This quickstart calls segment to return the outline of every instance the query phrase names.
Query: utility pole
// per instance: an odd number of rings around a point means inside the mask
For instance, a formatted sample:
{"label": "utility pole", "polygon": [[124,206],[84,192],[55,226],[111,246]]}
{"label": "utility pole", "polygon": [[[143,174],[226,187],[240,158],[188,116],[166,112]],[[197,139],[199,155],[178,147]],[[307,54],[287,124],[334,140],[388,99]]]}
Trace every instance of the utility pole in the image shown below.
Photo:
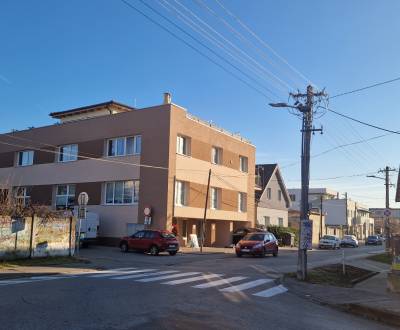
{"label": "utility pole", "polygon": [[275,107],[292,108],[300,112],[302,116],[302,131],[301,166],[301,199],[299,235],[300,235],[298,251],[297,278],[301,280],[305,280],[307,276],[307,250],[311,244],[310,239],[312,232],[311,224],[309,218],[309,205],[308,201],[309,191],[310,167],[310,156],[311,134],[318,130],[322,135],[322,129],[316,129],[312,126],[314,111],[314,97],[322,98],[327,96],[324,91],[318,92],[313,92],[313,87],[309,85],[305,94],[301,93],[290,93],[290,96],[296,101],[293,106],[285,103],[270,103],[270,106]]}
{"label": "utility pole", "polygon": [[201,229],[201,240],[200,251],[202,254],[203,250],[204,243],[205,237],[205,229],[207,210],[208,206],[209,192],[210,184],[211,172],[211,168],[209,171],[208,178],[208,182],[207,187],[205,204],[203,222],[202,220]]}
{"label": "utility pole", "polygon": [[323,219],[323,196],[321,193],[320,198],[320,228],[319,239],[321,239],[323,235],[323,223],[322,225]]}
{"label": "utility pole", "polygon": [[348,217],[348,194],[349,193],[345,192],[345,200],[346,204],[345,202],[346,212],[345,210],[346,218],[346,233],[348,236],[349,232]]}
{"label": "utility pole", "polygon": [[397,171],[397,170],[388,166],[385,167],[385,168],[378,171],[378,173],[385,173],[385,177],[384,178],[373,175],[369,175],[366,177],[380,179],[385,181],[385,209],[386,207],[385,213],[384,232],[386,239],[385,247],[386,251],[389,251],[390,247],[390,239],[391,235],[390,228],[390,214],[386,213],[390,211],[389,192],[389,188],[394,185],[390,183],[389,177],[389,173]]}

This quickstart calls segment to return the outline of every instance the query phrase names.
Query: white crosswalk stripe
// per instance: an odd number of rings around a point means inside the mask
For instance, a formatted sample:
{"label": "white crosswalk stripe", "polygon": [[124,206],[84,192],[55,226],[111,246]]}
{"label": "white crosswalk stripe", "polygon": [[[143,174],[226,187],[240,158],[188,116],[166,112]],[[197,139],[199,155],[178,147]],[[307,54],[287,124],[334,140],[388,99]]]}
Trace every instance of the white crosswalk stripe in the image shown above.
{"label": "white crosswalk stripe", "polygon": [[278,286],[273,287],[263,291],[258,292],[252,295],[257,296],[267,298],[280,294],[284,293],[288,291],[289,290],[282,285],[278,285]]}
{"label": "white crosswalk stripe", "polygon": [[138,274],[122,276],[112,277],[109,279],[118,280],[122,280],[139,278],[144,277],[161,275],[168,274],[176,273],[179,271],[175,271],[171,270],[172,271],[163,271],[150,273]]}
{"label": "white crosswalk stripe", "polygon": [[202,284],[198,284],[200,285],[193,286],[193,288],[198,288],[202,289],[209,288],[226,284],[230,284],[230,283],[239,281],[247,278],[245,277],[239,276],[237,277],[233,277],[225,279],[221,279],[216,281],[209,282]]}
{"label": "white crosswalk stripe", "polygon": [[194,277],[176,280],[171,281],[162,283],[162,284],[171,285],[176,285],[188,283],[198,281],[210,279],[223,276],[221,275],[223,274],[207,274],[203,275]]}
{"label": "white crosswalk stripe", "polygon": [[91,274],[90,273],[88,277],[97,278],[107,277],[112,276],[128,274],[130,274],[138,271],[138,269],[136,268],[128,268],[130,269],[120,270],[110,270],[98,272],[93,275]]}
{"label": "white crosswalk stripe", "polygon": [[233,286],[222,289],[221,289],[218,291],[225,292],[230,292],[228,293],[242,291],[248,289],[267,283],[274,281],[271,279],[259,279],[257,280],[256,280]]}
{"label": "white crosswalk stripe", "polygon": [[201,272],[188,272],[186,273],[181,273],[177,274],[160,276],[150,278],[140,279],[135,281],[140,282],[152,282],[166,279],[170,279],[175,278],[188,276],[201,274],[199,273]]}

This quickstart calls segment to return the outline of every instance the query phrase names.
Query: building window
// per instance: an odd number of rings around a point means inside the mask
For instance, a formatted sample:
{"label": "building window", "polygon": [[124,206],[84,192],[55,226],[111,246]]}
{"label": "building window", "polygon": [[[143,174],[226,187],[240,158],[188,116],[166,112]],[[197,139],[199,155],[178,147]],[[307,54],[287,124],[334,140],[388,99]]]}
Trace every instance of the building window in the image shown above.
{"label": "building window", "polygon": [[222,164],[222,149],[218,147],[212,147],[211,154],[211,162],[214,164]]}
{"label": "building window", "polygon": [[278,190],[278,200],[281,201],[282,199],[282,191],[280,190]]}
{"label": "building window", "polygon": [[270,200],[271,200],[272,196],[272,193],[271,188],[267,188],[267,199]]}
{"label": "building window", "polygon": [[283,219],[284,218],[279,217],[278,219],[278,223],[279,227],[283,227],[284,226]]}
{"label": "building window", "polygon": [[116,205],[133,204],[138,202],[139,194],[139,181],[128,180],[130,181],[123,181],[107,182],[105,190],[106,190],[106,194],[105,203],[109,205]]}
{"label": "building window", "polygon": [[296,195],[294,194],[290,194],[290,200],[294,202],[295,200],[296,202]]}
{"label": "building window", "polygon": [[248,172],[248,158],[243,156],[239,156],[240,166],[240,171],[244,172]]}
{"label": "building window", "polygon": [[8,200],[9,198],[8,193],[8,189],[0,189],[0,202],[1,204],[6,203],[10,200]]}
{"label": "building window", "polygon": [[76,144],[73,144],[69,145],[59,146],[58,160],[59,162],[63,162],[76,161],[78,158],[78,145]]}
{"label": "building window", "polygon": [[220,207],[220,196],[221,192],[219,188],[211,187],[210,193],[211,201],[210,205],[211,209],[219,209]]}
{"label": "building window", "polygon": [[188,183],[183,181],[176,181],[175,184],[175,205],[182,206],[186,206],[187,204],[188,187]]}
{"label": "building window", "polygon": [[239,192],[238,195],[238,208],[239,212],[246,212],[247,210],[247,194],[242,192]]}
{"label": "building window", "polygon": [[114,138],[107,141],[107,156],[111,157],[115,156],[136,155],[141,153],[141,135],[125,137]]}
{"label": "building window", "polygon": [[18,157],[17,162],[18,166],[28,166],[33,164],[34,151],[30,150],[25,150],[27,151],[22,151],[18,152]]}
{"label": "building window", "polygon": [[190,139],[187,137],[183,137],[185,136],[178,135],[177,138],[177,153],[182,155],[186,155],[189,156],[190,154]]}
{"label": "building window", "polygon": [[75,204],[75,185],[57,185],[56,188],[56,201],[55,203],[56,209],[67,209],[72,208]]}
{"label": "building window", "polygon": [[270,217],[268,216],[264,216],[264,222],[265,226],[269,226],[270,224]]}
{"label": "building window", "polygon": [[31,188],[29,187],[16,187],[14,190],[14,194],[15,202],[20,205],[27,206],[30,204],[31,198]]}

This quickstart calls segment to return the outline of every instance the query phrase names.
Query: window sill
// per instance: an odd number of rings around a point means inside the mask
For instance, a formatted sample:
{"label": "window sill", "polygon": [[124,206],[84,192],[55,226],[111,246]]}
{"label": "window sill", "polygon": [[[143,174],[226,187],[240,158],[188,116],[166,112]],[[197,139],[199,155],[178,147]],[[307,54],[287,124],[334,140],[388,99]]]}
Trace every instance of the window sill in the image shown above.
{"label": "window sill", "polygon": [[103,157],[108,158],[113,158],[124,157],[135,156],[139,156],[142,154],[140,153],[136,153],[132,154],[128,154],[118,155],[111,156],[113,155],[106,155]]}
{"label": "window sill", "polygon": [[178,155],[180,155],[186,157],[191,158],[191,155],[190,154],[188,155],[177,152],[175,153]]}
{"label": "window sill", "polygon": [[138,205],[139,202],[135,202],[131,203],[112,203],[114,204],[110,203],[104,203],[101,205],[106,206],[131,206]]}

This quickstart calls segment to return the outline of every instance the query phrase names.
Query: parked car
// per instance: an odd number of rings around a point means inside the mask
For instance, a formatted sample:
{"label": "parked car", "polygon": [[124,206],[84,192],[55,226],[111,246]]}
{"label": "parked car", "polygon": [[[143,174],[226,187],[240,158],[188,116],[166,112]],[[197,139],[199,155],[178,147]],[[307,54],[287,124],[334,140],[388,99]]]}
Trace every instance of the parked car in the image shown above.
{"label": "parked car", "polygon": [[383,244],[383,240],[377,235],[372,235],[368,236],[365,242],[365,245],[381,245]]}
{"label": "parked car", "polygon": [[319,249],[326,248],[335,249],[339,249],[340,247],[340,240],[337,236],[331,235],[324,235],[320,240],[318,245]]}
{"label": "parked car", "polygon": [[355,248],[359,246],[359,243],[356,237],[357,236],[351,235],[344,235],[342,240],[341,241],[340,245],[341,247],[345,247],[349,246]]}
{"label": "parked car", "polygon": [[167,252],[171,255],[175,255],[179,250],[179,243],[175,236],[171,232],[163,230],[143,230],[137,232],[131,236],[123,237],[121,240],[119,245],[122,252],[127,252],[130,250],[134,250],[138,251],[147,252],[154,256],[159,254],[159,252]]}
{"label": "parked car", "polygon": [[245,254],[256,256],[256,255],[264,257],[267,254],[271,254],[275,257],[279,256],[278,255],[278,241],[272,233],[264,232],[254,232],[248,234],[235,245],[236,256],[240,257]]}
{"label": "parked car", "polygon": [[244,237],[249,233],[257,232],[261,232],[261,230],[254,228],[248,228],[242,227],[244,228],[240,228],[234,231],[232,235],[232,244],[235,245]]}

